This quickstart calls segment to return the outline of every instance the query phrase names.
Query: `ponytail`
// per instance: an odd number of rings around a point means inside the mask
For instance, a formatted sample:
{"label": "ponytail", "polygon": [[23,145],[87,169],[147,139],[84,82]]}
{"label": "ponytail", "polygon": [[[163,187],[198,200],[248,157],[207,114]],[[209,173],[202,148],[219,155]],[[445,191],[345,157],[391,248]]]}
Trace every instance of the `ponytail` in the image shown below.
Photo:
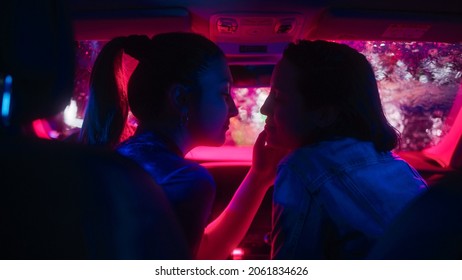
{"label": "ponytail", "polygon": [[139,60],[143,57],[149,54],[148,46],[150,39],[146,36],[140,36],[134,35],[127,37],[117,37],[107,43],[100,52],[94,64],[91,74],[89,86],[90,90],[90,94],[80,135],[80,141],[86,144],[113,148],[122,140],[129,137],[131,133],[126,125],[129,109],[127,98],[125,78],[122,63],[122,57],[124,49],[130,55]]}
{"label": "ponytail", "polygon": [[[172,32],[156,35],[151,39],[143,35],[133,35],[126,37],[118,37],[110,41],[103,47],[94,64],[90,80],[90,95],[80,136],[81,142],[88,144],[113,148],[122,141],[130,136],[129,126],[126,125],[129,108],[140,124],[162,119],[165,114],[165,105],[167,92],[172,84],[178,83],[190,86],[197,86],[199,75],[208,68],[211,61],[225,56],[221,49],[209,39],[195,33]],[[122,69],[122,56],[124,52],[139,61],[129,80],[128,87],[128,97]]]}

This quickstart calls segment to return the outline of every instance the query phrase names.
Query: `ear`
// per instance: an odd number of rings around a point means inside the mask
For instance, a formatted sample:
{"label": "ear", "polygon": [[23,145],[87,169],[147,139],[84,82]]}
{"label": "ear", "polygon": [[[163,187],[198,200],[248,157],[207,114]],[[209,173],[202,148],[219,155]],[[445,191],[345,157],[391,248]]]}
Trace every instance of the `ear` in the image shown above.
{"label": "ear", "polygon": [[172,104],[173,109],[184,114],[189,108],[191,97],[190,91],[187,88],[187,87],[181,84],[175,84],[170,87],[168,94],[168,96],[171,106]]}
{"label": "ear", "polygon": [[313,119],[316,125],[321,128],[329,127],[337,121],[339,115],[339,111],[336,107],[330,106],[327,106],[323,107],[313,111],[314,117],[313,115]]}

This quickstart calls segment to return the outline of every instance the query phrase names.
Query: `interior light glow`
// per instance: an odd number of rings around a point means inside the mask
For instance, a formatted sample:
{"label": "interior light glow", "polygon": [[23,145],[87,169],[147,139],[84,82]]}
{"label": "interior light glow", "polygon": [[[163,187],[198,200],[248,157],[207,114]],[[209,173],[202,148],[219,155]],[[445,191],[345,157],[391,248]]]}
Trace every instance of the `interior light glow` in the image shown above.
{"label": "interior light glow", "polygon": [[232,258],[232,259],[236,260],[239,259],[243,259],[244,255],[245,254],[243,249],[239,248],[235,248],[232,252],[231,254]]}
{"label": "interior light glow", "polygon": [[185,155],[186,158],[201,161],[212,161],[216,162],[227,161],[229,162],[234,161],[244,161],[251,162],[252,158],[252,146],[244,146],[238,147],[229,145],[225,145],[220,147],[212,147],[202,146],[192,149],[189,153]]}

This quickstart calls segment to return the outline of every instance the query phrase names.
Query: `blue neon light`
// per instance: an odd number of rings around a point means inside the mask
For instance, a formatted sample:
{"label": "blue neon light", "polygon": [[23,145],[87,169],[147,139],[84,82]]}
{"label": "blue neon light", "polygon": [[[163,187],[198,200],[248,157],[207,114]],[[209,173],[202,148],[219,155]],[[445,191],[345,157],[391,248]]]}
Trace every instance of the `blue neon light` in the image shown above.
{"label": "blue neon light", "polygon": [[9,75],[5,77],[4,82],[4,91],[2,97],[2,111],[1,109],[2,118],[7,121],[10,113],[11,92],[12,84],[12,80],[13,82],[12,76]]}

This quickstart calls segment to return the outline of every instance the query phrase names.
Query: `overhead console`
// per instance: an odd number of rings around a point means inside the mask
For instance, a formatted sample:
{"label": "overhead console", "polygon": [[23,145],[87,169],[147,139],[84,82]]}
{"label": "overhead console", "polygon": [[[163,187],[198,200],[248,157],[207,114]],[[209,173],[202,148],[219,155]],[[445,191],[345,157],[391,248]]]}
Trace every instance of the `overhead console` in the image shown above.
{"label": "overhead console", "polygon": [[223,13],[221,14],[216,14],[210,17],[210,38],[220,46],[228,56],[231,64],[239,64],[251,59],[253,63],[268,64],[273,63],[279,59],[282,52],[288,43],[292,41],[299,36],[303,29],[304,19],[303,15],[296,13]]}

